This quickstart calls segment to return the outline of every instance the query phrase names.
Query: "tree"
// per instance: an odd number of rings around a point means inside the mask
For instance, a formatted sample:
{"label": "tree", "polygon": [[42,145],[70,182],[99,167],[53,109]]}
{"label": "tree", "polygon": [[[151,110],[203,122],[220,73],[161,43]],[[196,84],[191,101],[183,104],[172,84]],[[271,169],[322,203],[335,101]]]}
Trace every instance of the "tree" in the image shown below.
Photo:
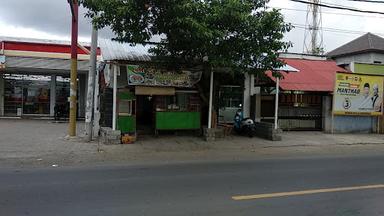
{"label": "tree", "polygon": [[115,40],[134,44],[147,42],[154,36],[159,35],[163,38],[150,52],[161,59],[170,59],[178,65],[194,63],[207,65],[211,68],[224,68],[232,71],[256,73],[277,68],[284,64],[278,60],[278,52],[285,51],[290,47],[291,43],[282,41],[284,34],[291,29],[291,25],[285,23],[282,15],[278,10],[266,8],[269,0],[83,0],[79,1],[88,9],[87,15],[93,19],[93,23],[99,28],[109,26],[116,35]]}

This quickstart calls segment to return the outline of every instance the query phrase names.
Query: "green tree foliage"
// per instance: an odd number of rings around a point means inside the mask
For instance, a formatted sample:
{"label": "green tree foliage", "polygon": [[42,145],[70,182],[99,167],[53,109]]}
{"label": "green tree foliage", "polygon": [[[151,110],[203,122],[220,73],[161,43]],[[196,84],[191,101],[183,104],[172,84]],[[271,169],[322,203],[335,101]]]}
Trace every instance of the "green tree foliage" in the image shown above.
{"label": "green tree foliage", "polygon": [[79,1],[88,9],[87,16],[91,17],[98,28],[109,26],[116,35],[115,40],[134,44],[147,42],[154,36],[159,35],[164,39],[149,51],[160,58],[170,58],[182,64],[195,63],[207,65],[214,68],[228,68],[232,71],[250,72],[255,73],[279,67],[284,64],[278,60],[278,51],[284,51],[290,47],[291,43],[282,41],[284,34],[291,29],[291,25],[285,23],[282,15],[278,10],[268,9],[266,5],[269,0],[83,0]]}

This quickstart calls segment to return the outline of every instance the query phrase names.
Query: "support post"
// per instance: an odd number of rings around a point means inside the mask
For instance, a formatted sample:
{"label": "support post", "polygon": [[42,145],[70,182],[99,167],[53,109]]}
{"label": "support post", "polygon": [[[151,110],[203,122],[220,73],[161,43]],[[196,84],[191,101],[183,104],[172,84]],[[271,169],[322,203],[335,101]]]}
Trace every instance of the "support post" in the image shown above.
{"label": "support post", "polygon": [[274,125],[274,129],[278,129],[278,114],[279,98],[279,82],[280,78],[278,77],[276,77],[276,88],[275,103],[275,112]]}
{"label": "support post", "polygon": [[98,69],[96,69],[95,85],[94,90],[95,88],[94,97],[94,104],[93,129],[93,136],[98,138],[99,134],[100,127],[99,123],[100,119],[99,98],[99,78],[100,74]]}
{"label": "support post", "polygon": [[56,75],[51,75],[50,90],[50,116],[53,117],[55,113],[54,109],[56,104]]}
{"label": "support post", "polygon": [[118,65],[114,65],[113,72],[113,108],[112,125],[112,129],[115,130],[116,130],[116,125],[117,113],[116,107],[117,109],[117,79]]}
{"label": "support post", "polygon": [[213,83],[214,77],[214,73],[211,69],[210,80],[210,90],[209,101],[209,105],[208,122],[208,128],[211,129],[212,127],[212,118],[213,96]]}
{"label": "support post", "polygon": [[243,102],[242,106],[243,116],[246,118],[250,117],[250,106],[251,98],[250,100],[251,94],[251,75],[247,73],[245,73],[244,76],[244,85],[243,98]]}
{"label": "support post", "polygon": [[94,26],[92,32],[91,45],[90,62],[90,66],[88,76],[88,87],[86,105],[85,125],[86,133],[86,141],[91,141],[92,139],[93,120],[94,118],[93,114],[95,84],[96,65],[97,57],[97,42],[98,32],[97,30]]}
{"label": "support post", "polygon": [[72,16],[72,24],[71,47],[71,63],[70,86],[70,98],[69,131],[69,136],[76,136],[76,120],[77,104],[76,106],[77,100],[76,96],[77,92],[77,54],[78,32],[78,4],[77,0],[73,0],[71,5],[71,9],[73,13]]}

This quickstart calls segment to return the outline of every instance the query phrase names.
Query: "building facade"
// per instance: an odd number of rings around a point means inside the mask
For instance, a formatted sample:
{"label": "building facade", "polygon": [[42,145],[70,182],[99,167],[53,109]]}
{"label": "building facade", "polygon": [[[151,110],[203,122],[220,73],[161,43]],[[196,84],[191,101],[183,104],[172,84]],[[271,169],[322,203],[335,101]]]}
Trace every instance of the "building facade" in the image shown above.
{"label": "building facade", "polygon": [[126,136],[129,141],[135,140],[137,136],[153,134],[157,134],[161,131],[190,130],[200,130],[201,126],[201,107],[200,96],[195,84],[200,81],[202,71],[198,68],[184,68],[176,71],[163,67],[156,63],[148,53],[148,47],[137,45],[133,47],[128,44],[124,44],[107,40],[101,40],[100,43],[103,60],[106,65],[103,71],[104,82],[101,94],[102,126],[110,127],[115,130],[120,130],[123,136],[122,141]]}
{"label": "building facade", "polygon": [[[367,33],[343,45],[328,53],[327,52],[327,57],[334,60],[337,64],[353,73],[367,75],[384,76],[384,38],[378,36],[371,33]],[[380,124],[380,117],[375,116],[339,115],[335,115],[333,119],[333,124],[328,124],[325,131],[332,132],[360,132],[367,133],[378,132],[383,128]],[[326,102],[332,107],[332,99],[330,97]]]}
{"label": "building facade", "polygon": [[[70,43],[63,41],[57,41],[17,38],[0,38],[0,57],[1,61],[0,74],[0,116],[13,116],[26,117],[30,116],[49,117],[53,117],[56,110],[59,106],[63,113],[67,113],[69,105],[68,101],[70,85]],[[87,75],[89,68],[89,55],[84,47],[80,46],[78,49],[78,107],[78,117],[84,117],[85,113],[85,103],[87,83]]]}

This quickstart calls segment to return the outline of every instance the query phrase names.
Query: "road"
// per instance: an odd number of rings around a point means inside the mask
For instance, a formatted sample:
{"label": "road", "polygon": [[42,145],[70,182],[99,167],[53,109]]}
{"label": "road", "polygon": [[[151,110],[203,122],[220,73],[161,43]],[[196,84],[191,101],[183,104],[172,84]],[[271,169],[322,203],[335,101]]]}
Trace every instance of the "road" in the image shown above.
{"label": "road", "polygon": [[[284,159],[270,159],[234,162],[211,162],[170,164],[135,166],[123,165],[73,168],[65,167],[55,167],[43,169],[0,169],[0,215],[9,216],[32,215],[44,216],[79,215],[83,216],[110,215],[157,215],[171,216],[192,215],[218,215],[222,216],[247,215],[290,215],[294,216],[307,215],[311,216],[320,215],[384,215],[384,156],[366,156],[362,157],[343,157]],[[235,196],[242,196],[266,194],[270,195],[283,192],[294,192],[280,196],[269,198],[234,200]],[[322,192],[303,194],[299,192],[322,189]],[[358,186],[352,190],[338,191],[331,190]],[[374,188],[364,188],[373,184]]]}

